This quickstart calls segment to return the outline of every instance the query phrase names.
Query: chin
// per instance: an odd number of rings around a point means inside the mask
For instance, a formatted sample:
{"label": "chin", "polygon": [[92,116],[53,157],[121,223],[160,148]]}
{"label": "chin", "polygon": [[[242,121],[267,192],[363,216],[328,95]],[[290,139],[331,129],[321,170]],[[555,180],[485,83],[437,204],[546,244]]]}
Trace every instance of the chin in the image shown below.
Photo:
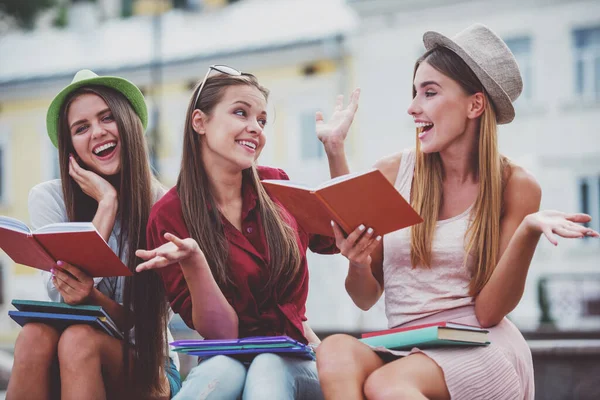
{"label": "chin", "polygon": [[119,174],[121,171],[120,165],[116,167],[112,168],[102,168],[98,170],[94,171],[97,173],[102,176],[106,177],[110,177]]}

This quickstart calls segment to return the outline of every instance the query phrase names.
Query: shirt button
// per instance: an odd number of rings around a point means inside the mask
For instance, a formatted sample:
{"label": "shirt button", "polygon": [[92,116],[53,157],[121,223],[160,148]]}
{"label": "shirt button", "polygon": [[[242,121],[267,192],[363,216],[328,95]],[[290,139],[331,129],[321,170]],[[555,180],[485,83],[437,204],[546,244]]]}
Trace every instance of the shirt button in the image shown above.
{"label": "shirt button", "polygon": [[247,233],[250,234],[253,232],[253,228],[251,227],[247,227],[246,230]]}

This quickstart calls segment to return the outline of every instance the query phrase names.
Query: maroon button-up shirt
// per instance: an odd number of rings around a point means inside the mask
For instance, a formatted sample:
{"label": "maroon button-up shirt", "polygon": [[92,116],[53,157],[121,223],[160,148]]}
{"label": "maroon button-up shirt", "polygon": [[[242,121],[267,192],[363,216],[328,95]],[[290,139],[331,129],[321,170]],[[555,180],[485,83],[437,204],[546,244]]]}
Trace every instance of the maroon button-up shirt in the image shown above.
{"label": "maroon button-up shirt", "polygon": [[[302,324],[306,320],[305,307],[308,291],[308,269],[306,257],[307,248],[322,254],[332,254],[338,252],[333,238],[307,234],[288,212],[286,220],[298,233],[297,240],[302,259],[300,271],[294,283],[284,293],[264,290],[264,285],[268,278],[268,256],[267,244],[257,204],[257,194],[251,182],[244,179],[242,189],[242,231],[237,230],[227,219],[222,216],[223,229],[229,244],[229,261],[232,266],[234,286],[220,287],[225,297],[237,313],[239,321],[239,337],[287,335],[299,341],[307,342]],[[175,186],[153,206],[147,228],[147,245],[149,249],[156,248],[165,243],[164,233],[169,232],[181,238],[186,238],[190,236],[183,220],[180,200]],[[179,314],[188,326],[193,329],[192,304],[188,287],[179,265],[175,264],[159,270],[172,309]],[[283,170],[259,166],[258,172],[261,179],[289,179]]]}

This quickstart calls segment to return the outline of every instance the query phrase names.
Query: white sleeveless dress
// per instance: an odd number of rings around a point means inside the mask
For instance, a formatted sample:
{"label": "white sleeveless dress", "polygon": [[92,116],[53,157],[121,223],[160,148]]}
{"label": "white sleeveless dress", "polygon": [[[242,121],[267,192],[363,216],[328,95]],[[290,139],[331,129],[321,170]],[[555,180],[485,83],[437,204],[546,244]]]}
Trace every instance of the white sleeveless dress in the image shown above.
{"label": "white sleeveless dress", "polygon": [[[384,260],[383,265],[386,313],[389,327],[410,326],[441,321],[450,321],[479,326],[474,309],[474,299],[467,293],[471,275],[472,259],[464,264],[465,252],[464,239],[469,223],[471,207],[459,215],[446,220],[438,221],[433,243],[431,268],[412,268],[410,260],[410,227],[384,236]],[[534,400],[533,364],[530,350],[520,331],[505,317],[499,324],[489,329],[490,345],[485,347],[421,349],[415,348],[406,354],[421,352],[435,361],[442,369],[452,399],[465,400],[473,399],[492,400]],[[403,152],[395,187],[409,201],[415,163],[415,152],[413,148]]]}

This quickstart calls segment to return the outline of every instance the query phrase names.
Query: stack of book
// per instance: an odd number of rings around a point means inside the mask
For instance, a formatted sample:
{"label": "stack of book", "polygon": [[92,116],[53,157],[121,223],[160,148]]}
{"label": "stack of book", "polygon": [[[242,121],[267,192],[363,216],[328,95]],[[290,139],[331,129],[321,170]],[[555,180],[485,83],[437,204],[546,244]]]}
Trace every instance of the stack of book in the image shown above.
{"label": "stack of book", "polygon": [[175,351],[195,356],[206,357],[217,355],[225,355],[244,360],[246,360],[261,353],[272,353],[314,360],[315,356],[314,350],[309,346],[295,340],[287,336],[272,336],[270,337],[249,337],[238,339],[210,340],[183,340],[175,341],[170,343],[174,348]]}
{"label": "stack of book", "polygon": [[423,348],[427,348],[449,346],[484,346],[490,344],[488,337],[488,330],[475,326],[461,324],[450,322],[441,322],[408,327],[404,327],[372,332],[363,334],[360,341],[372,347],[381,347],[392,350],[409,350],[414,347]]}
{"label": "stack of book", "polygon": [[8,314],[11,318],[21,326],[31,322],[38,322],[53,326],[60,331],[71,325],[80,324],[86,324],[98,329],[118,339],[123,339],[123,335],[114,322],[101,306],[89,305],[77,305],[73,306],[65,303],[44,301],[24,300],[13,300],[12,304],[18,311],[11,310]]}

